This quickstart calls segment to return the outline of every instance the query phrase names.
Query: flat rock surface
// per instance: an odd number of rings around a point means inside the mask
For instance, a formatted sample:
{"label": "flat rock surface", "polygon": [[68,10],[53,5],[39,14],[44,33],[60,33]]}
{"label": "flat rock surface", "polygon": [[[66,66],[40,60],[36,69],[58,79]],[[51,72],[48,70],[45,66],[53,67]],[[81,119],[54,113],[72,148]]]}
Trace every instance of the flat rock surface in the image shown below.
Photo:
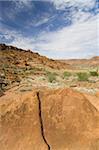
{"label": "flat rock surface", "polygon": [[[85,95],[75,91],[73,91],[70,89],[62,89],[58,90],[42,92],[40,95],[42,103],[42,110],[44,127],[45,131],[45,135],[49,144],[50,145],[52,150],[98,150],[99,148],[99,105],[96,106],[96,100],[98,103],[99,99],[99,98],[94,96]],[[93,101],[93,103],[90,102]]]}
{"label": "flat rock surface", "polygon": [[37,93],[33,91],[31,92],[26,92],[28,93],[22,92],[24,93],[10,92],[6,92],[8,93],[4,96],[0,98],[0,147],[2,147],[2,150],[47,150],[47,147],[44,142],[42,137],[41,132],[39,117],[39,111],[38,102],[36,94]]}
{"label": "flat rock surface", "polygon": [[35,89],[30,91],[19,91],[11,90],[6,92],[4,96],[0,97],[0,149],[2,146],[2,150],[98,150],[99,148],[99,107],[98,103],[99,99],[98,94],[95,96],[87,94],[86,95],[79,92],[68,89],[59,89],[53,90],[49,89],[39,90]]}

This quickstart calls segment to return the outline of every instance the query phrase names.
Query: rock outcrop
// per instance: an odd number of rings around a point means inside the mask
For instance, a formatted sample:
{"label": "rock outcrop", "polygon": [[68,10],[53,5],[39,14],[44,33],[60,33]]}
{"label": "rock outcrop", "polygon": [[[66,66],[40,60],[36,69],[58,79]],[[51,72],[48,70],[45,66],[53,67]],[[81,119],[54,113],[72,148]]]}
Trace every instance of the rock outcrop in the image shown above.
{"label": "rock outcrop", "polygon": [[40,120],[39,115],[39,105],[37,97],[36,92],[28,92],[26,93],[9,93],[6,95],[0,98],[0,139],[0,147],[2,147],[2,150],[47,150],[47,147],[43,139],[41,132]]}
{"label": "rock outcrop", "polygon": [[[43,120],[45,131],[45,136],[46,136],[49,143],[50,146],[51,144],[51,149],[54,150],[98,150],[99,148],[99,106],[95,107],[95,102],[91,103],[92,100],[99,101],[99,98],[94,96],[85,95],[78,92],[75,92],[70,89],[62,89],[64,90],[59,89],[61,90],[49,91],[40,94],[41,99],[42,103],[42,108]],[[88,100],[91,99],[90,101]]]}
{"label": "rock outcrop", "polygon": [[0,61],[1,59],[0,65],[4,64],[4,65],[8,64],[6,65],[12,65],[22,67],[27,66],[31,66],[40,65],[55,69],[58,69],[65,68],[65,69],[69,67],[69,65],[63,62],[56,60],[50,59],[45,56],[41,56],[39,53],[35,52],[34,52],[31,50],[24,50],[13,46],[9,46],[4,44],[0,44]]}
{"label": "rock outcrop", "polygon": [[[4,96],[0,97],[0,147],[2,147],[2,150],[98,150],[99,148],[99,106],[94,102],[99,101],[99,96],[85,95],[70,89],[61,89],[53,90],[46,89],[42,90],[35,90],[28,92],[11,91],[6,92]],[[92,99],[96,100],[92,103]]]}

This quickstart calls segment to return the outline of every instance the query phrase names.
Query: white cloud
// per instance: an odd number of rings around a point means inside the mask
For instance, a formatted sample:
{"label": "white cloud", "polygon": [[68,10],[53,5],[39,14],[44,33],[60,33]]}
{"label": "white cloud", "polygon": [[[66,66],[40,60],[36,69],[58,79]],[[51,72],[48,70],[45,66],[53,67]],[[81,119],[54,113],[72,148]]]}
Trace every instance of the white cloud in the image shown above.
{"label": "white cloud", "polygon": [[[20,11],[25,8],[26,9],[32,8],[33,6],[32,2],[31,4],[32,0],[8,0],[9,1],[13,3],[14,5],[15,3],[14,10],[16,11]],[[5,1],[7,1],[5,0],[3,0]]]}
{"label": "white cloud", "polygon": [[[16,20],[17,13],[19,13],[24,10],[27,11],[25,10],[29,11],[31,11],[29,10],[34,8],[33,2],[32,4],[32,0],[7,0],[9,1],[10,1],[12,5],[13,3],[13,8],[12,6],[5,9],[5,12],[8,12],[4,14],[7,18],[13,21],[13,20],[16,21],[15,18]],[[3,12],[1,10],[0,15],[0,20],[4,20]],[[3,0],[5,1],[7,1],[5,0]]]}
{"label": "white cloud", "polygon": [[66,18],[67,20],[67,17],[70,18],[71,19],[73,24],[77,22],[81,22],[79,23],[86,21],[95,15],[93,14],[95,13],[90,12],[89,9],[94,8],[96,3],[96,0],[51,0],[51,2],[53,2],[56,8],[56,9],[60,9],[60,10],[64,9],[64,10],[68,8],[70,9],[70,14],[67,16],[67,13],[64,17],[64,19]]}
{"label": "white cloud", "polygon": [[48,22],[49,18],[45,18],[35,23],[34,26],[37,27],[43,24]]}
{"label": "white cloud", "polygon": [[97,18],[93,19],[83,23],[76,23],[76,24],[69,27],[65,27],[59,31],[57,32],[50,33],[46,33],[42,35],[37,39],[38,41],[38,43],[36,45],[37,48],[42,50],[51,51],[56,51],[57,54],[60,50],[62,52],[60,53],[69,52],[67,53],[71,52],[75,53],[76,52],[87,53],[90,49],[90,53],[93,48],[93,53],[95,53],[97,48],[98,41],[96,40],[98,39],[97,34],[97,23],[96,19]]}
{"label": "white cloud", "polygon": [[31,2],[33,1],[27,0],[20,0],[16,1],[13,1],[16,5],[17,8],[21,8],[21,9],[25,7],[31,8],[32,7]]}
{"label": "white cloud", "polygon": [[[99,24],[98,15],[96,16],[94,16],[88,12],[86,13],[82,11],[80,8],[76,14],[73,10],[72,19],[73,24],[71,26],[65,27],[57,31],[51,32],[43,32],[36,37],[24,37],[22,34],[15,31],[6,30],[2,29],[3,33],[5,33],[4,37],[5,37],[6,40],[12,39],[13,38],[9,44],[25,49],[28,49],[40,51],[41,54],[46,55],[53,58],[68,58],[69,56],[76,57],[86,57],[90,56],[99,55],[99,50],[98,52],[99,44]],[[57,8],[58,9],[63,9],[62,7],[67,5],[67,1],[69,4],[69,1],[71,5],[78,5],[78,2],[83,5],[80,5],[84,7],[86,6],[88,8],[93,6],[95,1],[93,0],[51,0]],[[42,24],[47,22],[49,19],[50,18],[46,17],[44,18],[36,23],[35,22],[35,26],[38,26]]]}
{"label": "white cloud", "polygon": [[51,0],[54,4],[57,9],[64,9],[67,5],[68,3],[68,6],[77,6],[78,7],[79,5],[79,8],[87,8],[85,9],[93,8],[93,7],[95,4],[96,0]]}
{"label": "white cloud", "polygon": [[[79,57],[94,55],[99,55],[98,48],[98,34],[96,33],[99,33],[98,30],[97,18],[95,17],[85,22],[81,23],[77,23],[72,25],[68,27],[64,27],[64,28],[54,32],[48,32],[42,33],[37,37],[33,38],[23,37],[22,35],[15,32],[9,32],[8,35],[10,36],[5,35],[6,38],[11,38],[9,37],[14,36],[14,40],[9,44],[16,46],[26,49],[28,49],[37,50],[41,52],[41,54],[46,54],[50,57],[56,58],[57,55],[57,58],[63,57],[64,58],[68,58],[69,53],[72,53],[73,57]],[[55,54],[56,52],[56,56]],[[60,55],[61,53],[61,57]]]}
{"label": "white cloud", "polygon": [[51,21],[55,16],[56,15],[50,16],[48,16],[50,15],[45,13],[44,16],[41,17],[40,20],[34,20],[29,24],[32,26],[37,27],[46,23],[49,21]]}
{"label": "white cloud", "polygon": [[80,22],[84,22],[91,18],[92,17],[94,17],[92,16],[94,15],[89,12],[84,12],[80,10],[79,11],[75,13],[73,11],[72,14],[72,21],[73,23]]}
{"label": "white cloud", "polygon": [[34,49],[33,45],[34,41],[34,39],[33,38],[29,38],[24,36],[19,32],[12,30],[7,29],[2,26],[0,29],[0,33],[2,33],[0,37],[2,38],[0,39],[4,38],[7,44],[15,46],[20,48],[27,49]]}

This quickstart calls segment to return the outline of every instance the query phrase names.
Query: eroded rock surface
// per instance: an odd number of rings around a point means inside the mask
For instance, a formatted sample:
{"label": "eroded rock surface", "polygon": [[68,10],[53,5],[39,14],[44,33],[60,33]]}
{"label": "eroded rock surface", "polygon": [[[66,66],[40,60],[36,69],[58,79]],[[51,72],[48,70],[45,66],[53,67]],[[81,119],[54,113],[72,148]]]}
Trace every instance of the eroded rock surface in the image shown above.
{"label": "eroded rock surface", "polygon": [[43,140],[41,133],[41,129],[39,117],[39,110],[37,97],[36,92],[30,92],[24,93],[25,92],[21,93],[6,93],[8,94],[0,98],[0,117],[1,115],[0,123],[0,147],[2,147],[2,150],[47,150],[47,147]]}
{"label": "eroded rock surface", "polygon": [[52,150],[98,150],[99,148],[99,116],[98,105],[96,108],[89,100],[89,98],[95,100],[99,101],[99,98],[92,96],[84,95],[80,93],[72,91],[71,89],[65,89],[61,90],[60,88],[60,90],[41,92],[40,96],[41,98],[42,104],[42,108],[43,120],[45,131],[45,135],[50,145]]}
{"label": "eroded rock surface", "polygon": [[0,147],[2,147],[2,150],[98,150],[99,148],[99,107],[97,101],[99,101],[99,97],[97,96],[86,95],[69,89],[61,89],[53,90],[46,89],[42,90],[33,90],[30,92],[8,91],[4,96],[0,97]]}

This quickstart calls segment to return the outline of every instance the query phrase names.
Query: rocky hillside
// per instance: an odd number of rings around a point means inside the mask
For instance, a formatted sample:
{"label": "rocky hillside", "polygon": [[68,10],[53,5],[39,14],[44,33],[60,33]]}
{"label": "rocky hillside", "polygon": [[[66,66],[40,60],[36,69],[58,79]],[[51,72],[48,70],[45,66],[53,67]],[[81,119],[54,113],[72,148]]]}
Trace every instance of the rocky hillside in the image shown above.
{"label": "rocky hillside", "polygon": [[32,89],[31,93],[30,91],[25,92],[18,89],[13,88],[5,93],[5,95],[0,98],[0,147],[2,147],[2,150],[98,150],[99,148],[99,99],[98,94],[95,96],[83,94],[77,92],[70,89],[61,89],[53,90],[45,89],[40,90]]}
{"label": "rocky hillside", "polygon": [[30,90],[34,87],[49,87],[54,88],[65,87],[71,87],[71,88],[86,92],[94,93],[98,91],[99,89],[99,58],[98,56],[88,60],[84,59],[80,60],[61,60],[63,61],[53,60],[48,58],[44,56],[42,56],[29,50],[23,50],[12,46],[8,46],[4,44],[0,44],[0,96],[3,95],[3,91],[9,90],[8,89],[18,85],[23,87],[24,90],[24,84],[26,89],[30,89]]}
{"label": "rocky hillside", "polygon": [[72,66],[77,68],[82,67],[82,68],[85,67],[85,68],[92,67],[99,67],[99,56],[94,56],[96,57],[93,57],[89,59],[73,59],[65,60],[61,60],[61,62],[65,62],[67,64],[72,65]]}
{"label": "rocky hillside", "polygon": [[9,67],[14,66],[23,67],[27,66],[34,67],[37,65],[43,66],[55,69],[59,69],[68,67],[68,65],[59,61],[47,58],[48,57],[42,56],[38,53],[35,53],[30,50],[26,50],[28,51],[21,49],[17,48],[13,46],[8,46],[4,44],[0,44],[0,66],[3,65],[8,65]]}
{"label": "rocky hillside", "polygon": [[28,75],[31,75],[32,77],[44,75],[49,71],[47,70],[53,69],[53,70],[57,69],[57,70],[69,68],[69,67],[70,66],[65,63],[58,61],[50,59],[44,56],[42,56],[37,53],[35,53],[29,50],[23,50],[12,46],[8,46],[4,44],[0,44],[0,83],[4,83],[2,84],[7,87],[14,84],[15,83],[20,83],[23,79],[28,77]]}

